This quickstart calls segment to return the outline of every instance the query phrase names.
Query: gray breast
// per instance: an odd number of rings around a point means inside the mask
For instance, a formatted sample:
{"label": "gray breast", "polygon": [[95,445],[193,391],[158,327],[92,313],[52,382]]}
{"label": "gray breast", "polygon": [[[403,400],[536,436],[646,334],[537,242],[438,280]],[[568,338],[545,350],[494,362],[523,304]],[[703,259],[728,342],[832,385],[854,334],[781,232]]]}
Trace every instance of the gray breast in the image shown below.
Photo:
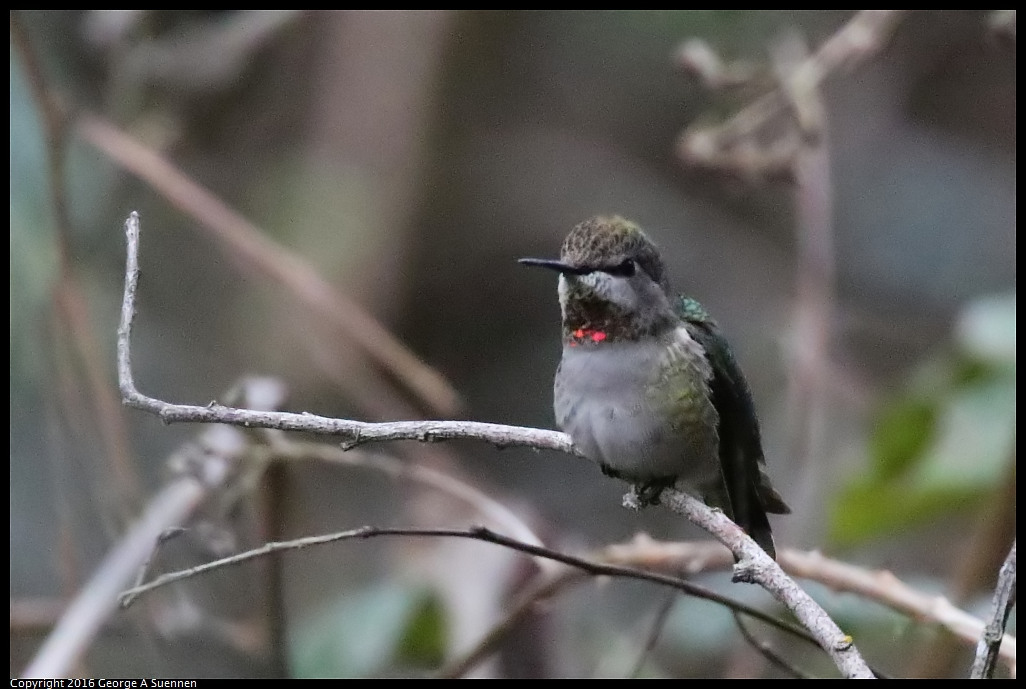
{"label": "gray breast", "polygon": [[639,482],[658,478],[679,477],[688,484],[699,485],[719,478],[716,428],[718,419],[710,398],[709,385],[711,371],[700,345],[681,327],[672,337],[627,343],[605,343],[593,346],[566,346],[556,375],[554,401],[556,421],[585,455],[628,480]]}

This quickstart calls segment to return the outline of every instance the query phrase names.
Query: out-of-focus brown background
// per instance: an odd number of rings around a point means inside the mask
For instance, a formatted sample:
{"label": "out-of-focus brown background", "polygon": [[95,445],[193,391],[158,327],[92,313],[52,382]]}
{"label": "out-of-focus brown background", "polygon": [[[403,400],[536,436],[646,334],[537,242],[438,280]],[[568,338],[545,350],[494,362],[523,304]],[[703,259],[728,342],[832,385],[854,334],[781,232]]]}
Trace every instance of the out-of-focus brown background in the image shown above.
{"label": "out-of-focus brown background", "polygon": [[[560,353],[555,277],[518,267],[520,256],[554,256],[570,226],[592,215],[617,213],[639,221],[664,251],[675,287],[702,300],[729,336],[757,399],[771,474],[795,513],[773,521],[780,546],[815,549],[868,568],[889,568],[910,583],[985,615],[994,571],[1014,535],[1016,77],[1015,20],[981,11],[913,12],[904,17],[883,49],[853,71],[832,74],[823,88],[832,226],[819,229],[826,263],[808,262],[795,184],[712,173],[684,165],[676,146],[684,130],[724,119],[772,85],[774,46],[798,34],[813,50],[853,16],[850,12],[705,11],[511,12],[88,11],[11,13],[11,675],[20,674],[64,607],[168,477],[168,458],[204,431],[117,406],[114,355],[124,262],[123,220],[134,209],[142,215],[142,278],[133,363],[142,392],[174,402],[205,404],[251,373],[277,377],[288,387],[287,409],[368,420],[452,417],[552,428],[551,379]],[[75,668],[89,676],[388,676],[425,674],[473,645],[507,607],[531,566],[521,557],[481,543],[394,539],[348,542],[219,572],[163,590],[111,618]],[[371,525],[464,527],[488,520],[452,495],[375,469],[308,461],[276,463],[259,481],[213,501],[156,559],[158,572],[197,563],[270,540]],[[624,488],[583,459],[458,441],[442,445],[386,444],[362,448],[457,476],[507,506],[550,546],[577,552],[627,540],[640,531],[668,541],[704,535],[662,508],[635,514],[619,507]],[[337,326],[214,234],[157,185],[143,181],[81,132],[83,116],[139,141],[260,228],[280,266],[290,252],[308,264],[300,274],[322,278],[377,318],[446,384],[420,396]],[[486,676],[623,676],[631,673],[666,593],[638,582],[584,583],[554,598],[474,672]],[[811,587],[876,666],[898,674],[965,675],[968,649],[881,606]],[[773,675],[743,643],[727,612],[709,603],[680,599],[640,673],[647,676]],[[727,60],[744,60],[764,77],[731,93],[715,93],[678,65],[677,48],[697,36]],[[771,611],[773,600],[719,572],[700,581]],[[55,141],[39,110],[41,88],[67,118]],[[807,667],[830,673],[820,655],[779,636],[775,641]],[[47,166],[62,155],[63,216]]]}

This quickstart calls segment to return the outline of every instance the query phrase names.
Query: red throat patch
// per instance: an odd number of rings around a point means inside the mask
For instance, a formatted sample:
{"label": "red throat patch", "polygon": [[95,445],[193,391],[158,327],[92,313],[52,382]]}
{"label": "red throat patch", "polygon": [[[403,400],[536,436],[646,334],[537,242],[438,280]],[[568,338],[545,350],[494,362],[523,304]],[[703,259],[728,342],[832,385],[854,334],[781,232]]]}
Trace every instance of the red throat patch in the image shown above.
{"label": "red throat patch", "polygon": [[600,330],[585,328],[579,328],[571,332],[569,346],[577,346],[583,342],[599,343],[607,339],[607,334]]}

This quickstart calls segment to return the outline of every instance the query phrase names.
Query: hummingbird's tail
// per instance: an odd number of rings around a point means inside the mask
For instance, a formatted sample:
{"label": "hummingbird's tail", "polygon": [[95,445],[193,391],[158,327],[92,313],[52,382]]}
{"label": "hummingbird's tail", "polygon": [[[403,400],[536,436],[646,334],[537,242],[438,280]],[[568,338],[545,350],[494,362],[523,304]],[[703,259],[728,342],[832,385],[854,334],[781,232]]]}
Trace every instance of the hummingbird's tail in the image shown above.
{"label": "hummingbird's tail", "polygon": [[790,514],[791,510],[774,488],[764,470],[764,464],[757,463],[757,478],[750,489],[752,507],[748,525],[743,525],[754,540],[776,561],[776,554],[773,540],[766,513],[783,514]]}
{"label": "hummingbird's tail", "polygon": [[762,549],[772,558],[776,561],[776,552],[771,530],[766,511],[756,505],[745,513],[739,513],[735,520]]}
{"label": "hummingbird's tail", "polygon": [[724,511],[768,554],[775,560],[776,552],[767,513],[782,514],[789,514],[791,510],[772,486],[760,466],[756,465],[758,476],[737,490],[727,491],[718,502],[722,502]]}

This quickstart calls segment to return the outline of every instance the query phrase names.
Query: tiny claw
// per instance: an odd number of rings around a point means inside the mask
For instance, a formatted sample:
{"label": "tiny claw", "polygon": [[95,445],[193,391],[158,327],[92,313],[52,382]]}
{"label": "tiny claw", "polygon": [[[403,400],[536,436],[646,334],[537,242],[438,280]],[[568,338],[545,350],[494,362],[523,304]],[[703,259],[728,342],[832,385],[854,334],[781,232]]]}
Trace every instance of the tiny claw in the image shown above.
{"label": "tiny claw", "polygon": [[736,561],[732,569],[732,575],[731,579],[732,583],[758,583],[755,577],[755,573],[753,563],[746,558],[740,561]]}
{"label": "tiny claw", "polygon": [[352,438],[341,441],[340,446],[343,452],[347,452],[357,447],[361,444],[361,437],[360,430],[358,429],[354,431]]}
{"label": "tiny claw", "polygon": [[660,484],[646,484],[641,487],[637,494],[639,500],[642,506],[656,506],[660,504],[660,497],[665,486]]}
{"label": "tiny claw", "polygon": [[659,505],[662,493],[665,489],[674,485],[676,480],[675,478],[657,478],[641,484],[637,484],[632,487],[642,507]]}

